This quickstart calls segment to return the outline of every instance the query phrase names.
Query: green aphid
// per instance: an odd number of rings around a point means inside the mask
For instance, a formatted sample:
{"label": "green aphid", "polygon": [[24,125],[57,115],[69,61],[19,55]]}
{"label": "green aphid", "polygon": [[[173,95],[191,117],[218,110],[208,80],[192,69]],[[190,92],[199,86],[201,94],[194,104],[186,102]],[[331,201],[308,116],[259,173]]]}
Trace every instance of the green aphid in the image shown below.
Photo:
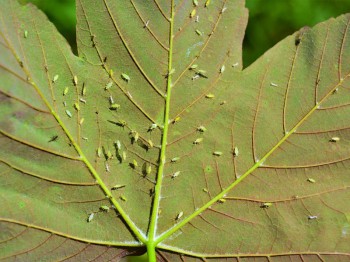
{"label": "green aphid", "polygon": [[194,64],[190,66],[190,70],[196,69],[198,66],[198,64]]}
{"label": "green aphid", "polygon": [[117,148],[117,150],[121,150],[121,143],[118,139],[116,142],[115,140],[115,144]]}
{"label": "green aphid", "polygon": [[72,114],[69,110],[65,110],[66,113],[69,118],[72,118]]}
{"label": "green aphid", "polygon": [[127,185],[122,185],[118,184],[114,186],[110,189],[113,190],[117,190],[125,187]]}
{"label": "green aphid", "polygon": [[174,74],[175,70],[175,68],[173,68],[169,71],[168,76],[169,76],[173,74]]}
{"label": "green aphid", "polygon": [[175,157],[171,159],[172,164],[173,163],[178,161],[179,159],[180,161],[180,157]]}
{"label": "green aphid", "polygon": [[67,95],[67,94],[69,91],[69,87],[66,87],[63,92],[63,96]]}
{"label": "green aphid", "polygon": [[211,0],[206,0],[205,5],[205,7],[208,7],[209,5]]}
{"label": "green aphid", "polygon": [[60,75],[55,75],[53,78],[52,82],[54,83],[58,80],[59,76]]}
{"label": "green aphid", "polygon": [[100,147],[98,147],[96,153],[97,151],[97,156],[100,158],[102,155],[102,148]]}
{"label": "green aphid", "polygon": [[127,157],[127,155],[125,151],[122,152],[122,157],[123,161],[125,161]]}
{"label": "green aphid", "polygon": [[202,191],[206,193],[208,193],[209,192],[207,188],[203,188]]}
{"label": "green aphid", "polygon": [[26,29],[24,32],[24,38],[27,38],[28,36],[28,31]]}
{"label": "green aphid", "polygon": [[221,156],[223,153],[220,151],[214,151],[213,154],[215,156]]}
{"label": "green aphid", "polygon": [[151,125],[148,129],[149,132],[152,131],[157,128],[158,125],[155,123],[151,124]]}
{"label": "green aphid", "polygon": [[82,93],[83,96],[87,95],[86,94],[86,89],[85,84],[83,84]]}
{"label": "green aphid", "polygon": [[198,29],[195,30],[195,31],[197,35],[202,36],[204,34]]}
{"label": "green aphid", "polygon": [[138,162],[134,159],[132,163],[132,166],[134,169],[138,167]]}
{"label": "green aphid", "polygon": [[87,219],[87,222],[91,222],[92,221],[94,217],[94,213],[93,213],[89,214],[89,215]]}
{"label": "green aphid", "polygon": [[149,139],[148,141],[147,139],[148,145],[148,147],[147,145],[148,149],[154,148],[153,147],[154,145],[152,141]]}
{"label": "green aphid", "polygon": [[199,126],[198,128],[197,126],[197,131],[199,131],[199,132],[203,133],[208,130],[203,126]]}
{"label": "green aphid", "polygon": [[190,16],[190,18],[193,18],[196,14],[196,9],[195,8],[191,11]]}
{"label": "green aphid", "polygon": [[272,206],[273,204],[269,202],[264,202],[266,203],[262,203],[260,207],[263,208],[268,208]]}
{"label": "green aphid", "polygon": [[307,181],[311,183],[315,183],[316,181],[316,180],[312,178],[308,178]]}
{"label": "green aphid", "polygon": [[74,75],[73,80],[74,87],[75,86],[79,85],[78,84],[78,79],[76,75]]}
{"label": "green aphid", "polygon": [[104,212],[108,212],[110,208],[108,206],[104,205],[100,207],[100,210]]}
{"label": "green aphid", "polygon": [[124,196],[120,196],[120,199],[125,202],[127,201],[127,198]]}
{"label": "green aphid", "polygon": [[75,102],[77,103],[74,103],[74,107],[78,112],[80,109],[79,103]]}
{"label": "green aphid", "polygon": [[114,158],[113,157],[113,156],[110,150],[109,149],[106,153],[106,156],[107,160],[110,159]]}
{"label": "green aphid", "polygon": [[114,74],[114,72],[111,68],[109,71],[109,75],[111,79],[112,78]]}
{"label": "green aphid", "polygon": [[203,140],[203,138],[198,138],[192,143],[196,145],[201,143]]}
{"label": "green aphid", "polygon": [[183,212],[182,210],[181,212],[179,212],[175,219],[176,220],[177,220],[181,219],[184,213]]}
{"label": "green aphid", "polygon": [[139,133],[135,131],[131,131],[129,135],[130,135],[133,143],[137,142],[139,138]]}
{"label": "green aphid", "polygon": [[124,73],[121,74],[122,79],[126,81],[127,82],[131,81],[130,80],[130,79],[129,75],[128,75]]}
{"label": "green aphid", "polygon": [[152,170],[151,165],[147,162],[145,162],[142,167],[142,171],[145,176],[149,175],[150,174]]}
{"label": "green aphid", "polygon": [[221,69],[220,67],[220,73],[223,73],[225,70],[225,65],[222,65]]}
{"label": "green aphid", "polygon": [[193,0],[193,4],[194,6],[198,6],[198,0]]}
{"label": "green aphid", "polygon": [[234,147],[233,154],[236,158],[239,154],[239,152],[238,147]]}
{"label": "green aphid", "polygon": [[171,175],[172,180],[173,179],[179,176],[181,172],[182,171],[177,171]]}
{"label": "green aphid", "polygon": [[205,97],[209,99],[211,99],[215,98],[215,95],[210,93],[211,94],[207,94]]}
{"label": "green aphid", "polygon": [[110,82],[106,84],[105,89],[106,90],[110,89],[112,87],[113,83],[111,80]]}
{"label": "green aphid", "polygon": [[226,199],[224,198],[222,198],[218,200],[218,203],[225,203],[226,201]]}
{"label": "green aphid", "polygon": [[115,103],[113,104],[111,104],[109,108],[111,110],[116,110],[120,108],[120,105]]}

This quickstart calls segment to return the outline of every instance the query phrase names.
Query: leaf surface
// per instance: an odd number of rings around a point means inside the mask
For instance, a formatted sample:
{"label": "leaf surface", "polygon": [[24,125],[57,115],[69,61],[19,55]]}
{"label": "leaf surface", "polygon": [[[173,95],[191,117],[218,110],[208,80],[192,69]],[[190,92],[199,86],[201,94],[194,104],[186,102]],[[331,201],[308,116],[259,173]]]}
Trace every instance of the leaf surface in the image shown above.
{"label": "leaf surface", "polygon": [[37,259],[108,260],[147,250],[151,260],[157,256],[160,261],[195,260],[199,258],[228,259],[268,257],[272,259],[348,260],[350,242],[349,167],[349,73],[349,14],[330,20],[311,29],[304,28],[279,43],[248,68],[242,71],[242,43],[248,15],[243,1],[199,1],[198,7],[191,1],[105,1],[77,0],[77,40],[79,57],[74,56],[66,42],[40,12],[31,5],[21,6],[15,1],[5,1],[0,14],[0,110],[0,173],[3,207],[0,211],[0,254],[2,259]]}

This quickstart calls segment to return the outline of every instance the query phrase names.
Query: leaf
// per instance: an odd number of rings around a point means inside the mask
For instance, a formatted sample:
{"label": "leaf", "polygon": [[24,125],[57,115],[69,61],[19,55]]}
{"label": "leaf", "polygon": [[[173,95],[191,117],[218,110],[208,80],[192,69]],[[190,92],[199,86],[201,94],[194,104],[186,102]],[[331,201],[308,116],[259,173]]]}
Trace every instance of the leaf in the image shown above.
{"label": "leaf", "polygon": [[[350,196],[349,163],[350,148],[349,117],[349,77],[350,73],[349,14],[330,20],[311,29],[305,28],[279,43],[248,68],[242,71],[241,48],[247,17],[244,1],[198,1],[198,6],[188,1],[77,1],[77,29],[79,58],[73,55],[67,43],[41,13],[33,5],[20,6],[15,0],[5,0],[0,11],[0,170],[2,205],[0,212],[0,258],[32,261],[73,259],[80,261],[98,259],[104,261],[147,251],[150,261],[177,261],[183,259],[231,259],[263,258],[341,260],[349,253],[350,207],[347,200]],[[195,7],[199,21],[189,15]]]}

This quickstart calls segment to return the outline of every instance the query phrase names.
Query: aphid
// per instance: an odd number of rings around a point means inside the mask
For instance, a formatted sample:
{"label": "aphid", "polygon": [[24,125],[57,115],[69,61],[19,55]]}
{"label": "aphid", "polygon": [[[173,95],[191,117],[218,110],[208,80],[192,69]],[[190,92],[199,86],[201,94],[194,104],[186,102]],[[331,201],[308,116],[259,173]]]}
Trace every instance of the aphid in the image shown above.
{"label": "aphid", "polygon": [[76,75],[74,75],[73,80],[74,87],[75,86],[79,85],[78,84],[78,79]]}
{"label": "aphid", "polygon": [[90,214],[89,215],[87,219],[87,222],[91,222],[94,217],[94,213],[92,213]]}
{"label": "aphid", "polygon": [[124,150],[122,153],[122,158],[125,162],[127,155],[125,151]]}
{"label": "aphid", "polygon": [[135,131],[131,131],[130,133],[133,143],[138,141],[139,137],[139,133]]}
{"label": "aphid", "polygon": [[104,205],[100,207],[100,210],[104,212],[108,212],[110,208],[108,206]]}
{"label": "aphid", "polygon": [[124,127],[128,124],[127,123],[125,120],[120,120],[118,123],[119,126]]}
{"label": "aphid", "polygon": [[309,221],[310,220],[313,220],[318,218],[319,217],[315,215],[312,215],[308,216]]}
{"label": "aphid", "polygon": [[193,4],[194,6],[198,6],[198,0],[193,0]]}
{"label": "aphid", "polygon": [[85,104],[86,104],[86,100],[82,98],[79,98],[79,101]]}
{"label": "aphid", "polygon": [[48,142],[52,142],[57,140],[58,139],[58,135],[54,135],[56,136],[52,136]]}
{"label": "aphid", "polygon": [[115,143],[116,146],[118,150],[121,150],[121,143],[118,139]]}
{"label": "aphid", "polygon": [[106,161],[105,166],[105,168],[106,172],[110,172],[110,168],[108,163]]}
{"label": "aphid", "polygon": [[106,84],[105,89],[106,90],[107,90],[112,87],[113,83],[111,80],[110,82]]}
{"label": "aphid", "polygon": [[177,116],[179,117],[177,117],[174,119],[173,119],[172,123],[174,124],[179,121],[180,121],[181,117]]}
{"label": "aphid", "polygon": [[305,26],[299,30],[295,37],[295,45],[298,46],[301,42],[304,35],[310,28],[311,27]]}
{"label": "aphid", "polygon": [[134,159],[132,163],[132,164],[134,168],[138,167],[138,162]]}
{"label": "aphid", "polygon": [[205,5],[205,7],[209,6],[211,0],[206,0]]}
{"label": "aphid", "polygon": [[103,148],[99,147],[97,149],[97,156],[100,158],[102,155],[102,149]]}
{"label": "aphid", "polygon": [[203,138],[197,138],[193,143],[193,144],[197,145],[195,144],[200,144],[203,140]]}
{"label": "aphid", "polygon": [[332,94],[336,94],[338,92],[338,88],[336,88],[332,93]]}
{"label": "aphid", "polygon": [[194,64],[190,66],[190,70],[196,69],[198,66],[198,64]]}
{"label": "aphid", "polygon": [[148,149],[153,148],[154,145],[152,141],[149,139],[148,141],[147,139],[148,145]]}
{"label": "aphid", "polygon": [[107,151],[105,156],[107,160],[110,159],[114,158],[113,157],[113,156],[110,150]]}
{"label": "aphid", "polygon": [[225,203],[226,201],[226,199],[224,198],[219,199],[217,202],[220,203]]}
{"label": "aphid", "polygon": [[223,105],[227,103],[225,100],[221,102],[220,101],[220,105]]}
{"label": "aphid", "polygon": [[112,190],[116,190],[126,187],[126,185],[122,185],[118,184],[114,186],[110,189]]}
{"label": "aphid", "polygon": [[151,124],[151,125],[148,129],[149,132],[157,128],[158,125],[155,123]]}
{"label": "aphid", "polygon": [[81,118],[79,124],[82,125],[85,119],[83,118]]}
{"label": "aphid", "polygon": [[202,36],[204,34],[198,29],[195,30],[195,31],[197,35]]}
{"label": "aphid", "polygon": [[111,104],[109,108],[111,110],[116,110],[120,108],[120,105],[115,103],[113,104]]}
{"label": "aphid", "polygon": [[330,140],[330,142],[336,142],[340,141],[340,138],[338,137],[332,137]]}
{"label": "aphid", "polygon": [[311,183],[315,183],[316,182],[315,179],[311,178],[308,178],[307,181]]}
{"label": "aphid", "polygon": [[207,94],[205,97],[209,99],[215,98],[215,95],[210,93],[211,94]]}
{"label": "aphid", "polygon": [[206,193],[208,193],[209,192],[207,188],[203,188],[202,191]]}
{"label": "aphid", "polygon": [[65,111],[68,116],[68,117],[72,118],[72,115],[70,111],[69,110],[65,110]]}
{"label": "aphid", "polygon": [[80,109],[80,107],[78,103],[76,103],[78,102],[74,103],[74,107],[78,112]]}
{"label": "aphid", "polygon": [[171,175],[172,180],[173,179],[179,176],[179,175],[181,171],[177,171]]}
{"label": "aphid", "polygon": [[260,207],[263,208],[268,208],[272,206],[272,203],[268,202],[264,202],[266,203],[262,203]]}
{"label": "aphid", "polygon": [[196,14],[196,9],[193,9],[190,14],[190,18],[193,18]]}
{"label": "aphid", "polygon": [[223,73],[225,70],[225,65],[222,65],[221,69],[220,67],[220,73]]}
{"label": "aphid", "polygon": [[124,196],[120,196],[120,199],[125,202],[127,201],[127,198]]}
{"label": "aphid", "polygon": [[85,84],[83,84],[82,93],[83,96],[87,95],[86,94],[86,89]]}
{"label": "aphid", "polygon": [[65,108],[67,106],[66,101],[63,101],[63,104]]}
{"label": "aphid", "polygon": [[178,219],[182,218],[183,214],[184,214],[182,210],[181,212],[179,212],[175,219],[176,220],[180,220]]}
{"label": "aphid", "polygon": [[109,72],[109,77],[112,78],[114,74],[114,73],[113,69],[110,69]]}
{"label": "aphid", "polygon": [[239,63],[237,62],[233,64],[232,67],[235,67],[239,65]]}
{"label": "aphid", "polygon": [[192,79],[193,80],[198,79],[200,76],[197,74],[193,76]]}
{"label": "aphid", "polygon": [[127,74],[123,73],[121,75],[122,79],[126,81],[127,82],[131,81],[130,80],[130,78]]}
{"label": "aphid", "polygon": [[142,167],[143,174],[145,175],[145,176],[150,174],[152,169],[151,170],[151,165],[147,162],[145,162]]}
{"label": "aphid", "polygon": [[224,6],[221,11],[221,14],[225,12],[227,9],[227,8],[228,7]]}
{"label": "aphid", "polygon": [[26,29],[24,32],[24,38],[27,38],[28,36],[28,31]]}
{"label": "aphid", "polygon": [[207,78],[206,74],[207,72],[205,70],[199,69],[197,73],[198,75],[202,77]]}
{"label": "aphid", "polygon": [[145,24],[144,23],[144,28],[148,27],[148,25],[150,21],[151,20],[147,20]]}
{"label": "aphid", "polygon": [[199,21],[199,15],[197,15],[195,21],[197,24]]}
{"label": "aphid", "polygon": [[169,76],[173,74],[174,74],[175,70],[175,68],[173,68],[168,72],[167,76]]}
{"label": "aphid", "polygon": [[178,161],[179,159],[180,161],[180,157],[175,157],[171,159],[172,164],[173,163]]}
{"label": "aphid", "polygon": [[58,80],[59,76],[60,75],[55,75],[53,78],[52,82],[54,83]]}
{"label": "aphid", "polygon": [[197,131],[199,131],[199,132],[203,133],[208,130],[203,126],[199,126],[198,128],[197,126]]}
{"label": "aphid", "polygon": [[89,139],[86,137],[82,137],[83,140],[87,141]]}
{"label": "aphid", "polygon": [[220,151],[214,151],[213,154],[215,156],[221,156],[223,153]]}
{"label": "aphid", "polygon": [[275,83],[271,82],[270,85],[274,87],[278,87],[279,86]]}
{"label": "aphid", "polygon": [[238,147],[234,147],[233,154],[236,158],[239,154],[239,152]]}
{"label": "aphid", "polygon": [[110,104],[113,104],[114,102],[114,100],[112,96],[109,96],[109,100]]}

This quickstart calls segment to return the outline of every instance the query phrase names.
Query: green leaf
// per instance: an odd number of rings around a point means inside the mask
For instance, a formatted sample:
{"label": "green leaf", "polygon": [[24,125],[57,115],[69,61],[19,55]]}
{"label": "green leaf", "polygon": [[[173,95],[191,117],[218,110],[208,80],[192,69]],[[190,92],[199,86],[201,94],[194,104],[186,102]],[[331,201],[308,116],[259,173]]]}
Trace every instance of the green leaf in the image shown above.
{"label": "green leaf", "polygon": [[79,58],[73,55],[69,46],[43,14],[31,5],[20,6],[15,0],[4,0],[0,12],[0,191],[2,198],[0,213],[0,259],[33,261],[73,259],[78,261],[118,259],[129,254],[148,252],[150,261],[160,260],[177,261],[187,256],[191,259],[222,259],[273,257],[291,260],[295,256],[326,260],[342,260],[350,251],[349,159],[350,153],[349,111],[350,63],[349,14],[330,20],[311,29],[305,28],[279,43],[248,68],[242,71],[242,44],[247,18],[243,0],[229,1],[154,1],[77,0],[77,29]]}

